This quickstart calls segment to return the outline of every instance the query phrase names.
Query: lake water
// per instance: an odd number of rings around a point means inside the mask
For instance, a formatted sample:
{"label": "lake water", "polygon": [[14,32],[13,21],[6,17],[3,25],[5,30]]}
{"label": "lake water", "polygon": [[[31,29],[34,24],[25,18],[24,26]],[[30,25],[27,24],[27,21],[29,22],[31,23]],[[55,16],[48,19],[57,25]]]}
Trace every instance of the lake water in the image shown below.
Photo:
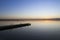
{"label": "lake water", "polygon": [[31,23],[31,26],[29,26],[18,28],[12,29],[1,31],[0,32],[0,40],[32,40],[45,39],[49,39],[53,40],[51,39],[59,40],[60,38],[60,21],[52,21],[46,20],[44,21],[0,21],[0,26],[7,25],[11,25],[25,23]]}

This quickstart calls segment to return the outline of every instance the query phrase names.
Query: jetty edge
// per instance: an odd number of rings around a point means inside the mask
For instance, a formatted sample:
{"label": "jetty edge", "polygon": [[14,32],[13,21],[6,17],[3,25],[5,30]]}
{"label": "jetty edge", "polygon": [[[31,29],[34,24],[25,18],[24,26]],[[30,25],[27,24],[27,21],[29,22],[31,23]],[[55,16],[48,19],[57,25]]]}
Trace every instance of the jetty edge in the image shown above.
{"label": "jetty edge", "polygon": [[25,24],[21,24],[11,25],[0,26],[0,31],[3,30],[11,29],[15,28],[22,27],[30,26],[32,24],[28,23],[23,23]]}

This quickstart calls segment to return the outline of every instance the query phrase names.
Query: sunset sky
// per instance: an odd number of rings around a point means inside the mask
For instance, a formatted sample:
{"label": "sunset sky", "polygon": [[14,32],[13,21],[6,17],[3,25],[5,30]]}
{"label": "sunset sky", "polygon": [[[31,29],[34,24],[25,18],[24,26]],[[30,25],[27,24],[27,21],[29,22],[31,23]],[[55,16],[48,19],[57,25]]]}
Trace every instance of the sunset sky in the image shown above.
{"label": "sunset sky", "polygon": [[60,18],[60,0],[0,0],[0,18],[20,18],[18,19],[23,18]]}

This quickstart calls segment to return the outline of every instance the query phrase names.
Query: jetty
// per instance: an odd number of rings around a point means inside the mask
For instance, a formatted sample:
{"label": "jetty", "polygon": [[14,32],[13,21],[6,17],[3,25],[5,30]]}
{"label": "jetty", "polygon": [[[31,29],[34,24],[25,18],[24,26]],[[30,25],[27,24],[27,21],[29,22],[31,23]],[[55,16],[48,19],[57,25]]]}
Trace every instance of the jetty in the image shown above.
{"label": "jetty", "polygon": [[24,23],[26,24],[22,24],[10,25],[0,26],[0,31],[3,30],[11,29],[15,28],[22,27],[30,26],[32,24],[28,23]]}

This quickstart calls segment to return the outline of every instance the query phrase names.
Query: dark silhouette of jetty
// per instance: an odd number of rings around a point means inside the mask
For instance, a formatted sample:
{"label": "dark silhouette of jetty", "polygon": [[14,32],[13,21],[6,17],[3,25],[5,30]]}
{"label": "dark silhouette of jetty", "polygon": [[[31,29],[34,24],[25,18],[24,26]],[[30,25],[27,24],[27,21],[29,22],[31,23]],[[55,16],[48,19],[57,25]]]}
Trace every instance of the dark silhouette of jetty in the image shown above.
{"label": "dark silhouette of jetty", "polygon": [[12,25],[0,26],[0,31],[10,29],[21,27],[30,26],[32,24],[28,23],[24,23],[26,24],[20,24]]}

